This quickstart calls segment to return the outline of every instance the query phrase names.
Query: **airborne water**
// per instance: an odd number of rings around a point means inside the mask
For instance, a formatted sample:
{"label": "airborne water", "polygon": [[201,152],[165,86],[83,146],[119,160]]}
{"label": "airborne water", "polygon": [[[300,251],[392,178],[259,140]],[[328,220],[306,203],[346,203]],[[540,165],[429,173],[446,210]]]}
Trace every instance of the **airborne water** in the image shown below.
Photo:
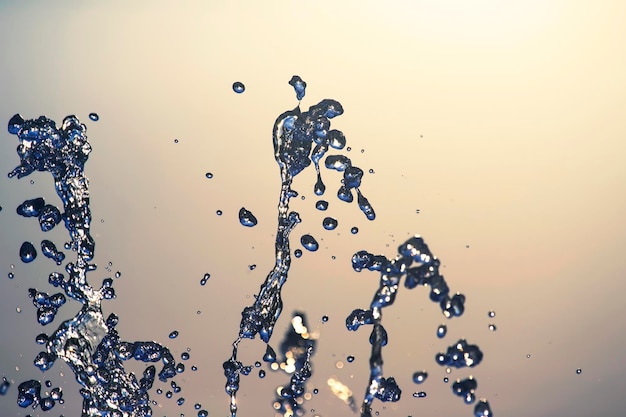
{"label": "airborne water", "polygon": [[[83,399],[82,416],[152,416],[149,394],[156,377],[165,382],[185,371],[185,364],[176,361],[167,347],[150,341],[128,342],[122,340],[116,329],[119,317],[114,314],[104,317],[101,301],[114,298],[113,279],[105,278],[99,288],[92,287],[86,277],[97,268],[92,262],[96,244],[90,233],[91,213],[87,178],[83,169],[92,148],[87,140],[86,127],[74,116],[67,116],[59,129],[53,120],[42,117],[26,121],[17,114],[9,122],[9,132],[19,138],[18,155],[21,163],[8,176],[22,178],[36,171],[50,172],[62,209],[39,197],[25,201],[16,210],[18,215],[37,218],[42,232],[50,231],[63,221],[71,242],[66,247],[76,256],[60,271],[50,272],[48,283],[64,291],[52,294],[32,288],[27,291],[37,311],[37,321],[44,326],[53,322],[58,310],[70,300],[83,305],[75,317],[62,323],[52,332],[39,334],[37,341],[44,349],[33,361],[44,372],[60,357],[73,372]],[[313,164],[317,178],[312,190],[316,196],[325,196],[326,188],[320,166],[342,173],[343,178],[334,193],[339,204],[355,202],[367,220],[376,220],[374,208],[360,188],[364,172],[344,154],[325,154],[344,150],[347,140],[342,132],[331,128],[331,119],[344,113],[341,103],[326,98],[304,112],[298,106],[281,114],[275,121],[272,135],[275,157],[280,173],[274,262],[252,304],[244,309],[231,356],[223,364],[231,416],[237,415],[237,394],[241,387],[240,375],[248,376],[259,361],[247,365],[238,360],[238,347],[243,340],[259,337],[266,347],[263,361],[279,367],[292,376],[277,392],[273,408],[287,416],[304,412],[301,401],[309,391],[317,392],[306,384],[313,375],[317,337],[309,332],[305,311],[293,313],[290,327],[280,343],[272,338],[276,323],[283,309],[282,289],[288,279],[292,256],[302,256],[302,249],[315,252],[319,247],[318,237],[351,219],[324,218],[320,230],[302,230],[292,245],[291,233],[301,222],[300,214],[290,209],[290,199],[299,195],[292,187],[295,177]],[[452,294],[439,270],[440,263],[420,236],[414,236],[398,247],[398,256],[392,259],[362,250],[353,255],[352,266],[357,273],[366,269],[380,274],[380,284],[368,306],[354,310],[345,320],[347,330],[356,331],[362,326],[371,326],[368,382],[364,384],[360,410],[361,416],[371,416],[373,401],[400,401],[402,391],[395,378],[384,374],[382,349],[390,338],[383,325],[382,310],[393,303],[403,278],[405,287],[430,286],[430,300],[437,304],[447,319],[463,315],[465,298],[461,293]],[[484,356],[478,346],[460,339],[434,358],[434,363],[443,367],[476,367]],[[62,400],[62,391],[55,388],[42,395],[42,381],[30,380],[19,384],[17,402],[22,407],[37,407],[46,411]],[[18,250],[21,262],[33,262],[37,257],[37,245],[43,255],[61,266],[67,256],[53,240],[42,239],[36,243],[25,241]],[[451,384],[452,392],[468,403],[475,403],[476,380],[471,377]],[[154,365],[147,366],[140,380],[124,369],[124,362],[131,359],[162,365],[159,374]],[[357,411],[358,395],[345,396],[347,388],[340,380],[329,381],[329,389]],[[252,212],[242,206],[238,220],[243,226],[252,227],[259,222]],[[290,80],[298,101],[305,97],[306,83],[297,75]],[[493,416],[487,401],[482,399],[474,405],[474,416]],[[173,396],[182,389],[171,380],[172,390],[164,394],[183,406],[186,398]],[[416,383],[422,383],[428,375],[426,371],[407,370]],[[327,199],[318,200],[314,207],[325,212],[331,204]],[[236,81],[232,88],[238,95],[245,91],[244,84]],[[446,337],[446,325],[437,327],[436,337]],[[0,386],[0,394],[9,391],[9,383],[5,380]],[[206,273],[199,283],[204,286],[209,282],[210,274]],[[266,372],[261,369],[253,374],[264,379]],[[423,399],[427,392],[419,391],[413,395]],[[197,416],[208,416],[207,410],[198,410]],[[170,339],[177,338],[178,330],[171,330]],[[189,353],[180,355],[183,362],[189,359]],[[359,230],[355,225],[350,232],[356,235]],[[350,355],[347,360],[351,364],[355,357]],[[353,366],[366,361],[359,358]],[[213,178],[213,173],[206,173],[206,178]]]}

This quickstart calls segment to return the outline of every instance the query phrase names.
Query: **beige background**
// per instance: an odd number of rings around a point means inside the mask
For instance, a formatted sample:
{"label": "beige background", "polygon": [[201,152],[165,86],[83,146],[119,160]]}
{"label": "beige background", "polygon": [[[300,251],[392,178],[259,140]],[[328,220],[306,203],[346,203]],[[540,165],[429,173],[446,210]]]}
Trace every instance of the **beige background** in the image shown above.
{"label": "beige background", "polygon": [[[451,380],[473,374],[478,381],[477,396],[488,398],[496,416],[618,416],[626,406],[623,390],[626,369],[624,331],[625,212],[626,56],[624,52],[626,3],[619,1],[545,1],[432,0],[404,2],[343,1],[197,2],[0,2],[0,118],[5,124],[15,112],[29,119],[44,114],[60,122],[66,114],[75,114],[86,123],[93,151],[87,164],[98,270],[89,276],[94,285],[118,270],[117,298],[104,306],[120,315],[119,331],[125,340],[156,340],[170,346],[177,356],[188,347],[197,370],[177,378],[187,402],[181,407],[153,392],[155,416],[195,415],[193,403],[201,403],[212,416],[226,416],[228,407],[221,366],[237,333],[241,309],[250,303],[271,266],[280,180],[271,145],[271,128],[277,115],[298,105],[288,80],[296,73],[308,83],[304,109],[324,98],[340,100],[346,112],[331,125],[345,133],[353,162],[367,171],[362,188],[379,216],[369,223],[355,205],[347,205],[333,197],[341,176],[326,170],[327,197],[340,226],[332,233],[320,227],[324,214],[314,209],[312,167],[296,177],[294,188],[307,199],[292,201],[304,220],[292,236],[313,233],[321,242],[320,250],[295,261],[283,293],[285,308],[272,342],[277,347],[293,310],[303,309],[320,337],[310,386],[321,390],[305,407],[324,417],[350,415],[349,409],[329,392],[325,382],[332,375],[351,387],[359,403],[368,374],[369,329],[349,333],[342,323],[351,309],[368,306],[379,277],[374,273],[352,273],[349,257],[360,248],[394,257],[397,245],[412,234],[421,234],[441,261],[450,287],[467,295],[466,315],[448,322],[449,336],[439,341],[434,329],[444,319],[424,289],[401,290],[395,305],[384,311],[389,343],[384,350],[386,376],[394,375],[404,390],[400,403],[374,403],[383,416],[431,415],[472,416],[472,409],[451,393],[433,356],[462,336],[481,346],[486,358],[477,369],[452,371]],[[80,415],[79,387],[67,367],[58,362],[44,377],[31,363],[39,350],[33,339],[41,330],[26,292],[31,287],[54,293],[46,278],[56,265],[43,257],[25,266],[16,255],[22,241],[44,239],[34,220],[17,217],[15,207],[25,199],[40,196],[58,203],[49,174],[38,173],[22,180],[0,178],[0,373],[16,383],[0,402],[3,415]],[[64,388],[66,403],[48,413],[19,409],[15,403],[18,382],[32,378],[48,379]],[[272,415],[273,390],[289,377],[272,373],[262,380],[253,375],[241,380],[240,416]],[[0,171],[7,173],[17,165],[16,138],[4,131],[0,146]],[[260,225],[251,229],[239,226],[236,215],[242,205],[255,213]],[[242,357],[249,363],[260,357],[265,347],[257,340],[242,345]],[[431,377],[420,387],[411,382],[412,372],[427,368]],[[54,326],[77,311],[77,302],[64,307]],[[61,227],[49,234],[61,246],[68,234]],[[234,81],[245,82],[246,92],[238,96],[230,89]],[[357,359],[338,370],[335,364],[351,354]],[[213,275],[204,288],[198,282],[206,271]],[[95,110],[101,117],[95,124],[86,116]],[[412,392],[426,390],[427,398],[412,398]],[[166,337],[174,328],[181,332],[175,341]],[[354,224],[362,230],[355,236],[348,232]],[[144,364],[128,364],[139,372]]]}

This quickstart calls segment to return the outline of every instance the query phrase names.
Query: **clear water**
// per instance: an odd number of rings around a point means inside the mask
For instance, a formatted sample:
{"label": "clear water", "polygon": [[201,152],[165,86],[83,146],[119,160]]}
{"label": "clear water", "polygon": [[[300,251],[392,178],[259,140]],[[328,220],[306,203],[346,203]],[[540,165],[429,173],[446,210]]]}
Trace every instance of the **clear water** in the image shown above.
{"label": "clear water", "polygon": [[[24,201],[17,209],[18,215],[37,218],[42,232],[48,232],[63,221],[70,240],[64,247],[75,254],[75,258],[66,264],[64,272],[50,272],[49,285],[64,291],[53,294],[31,288],[29,294],[36,309],[38,322],[45,327],[53,322],[58,311],[68,300],[83,304],[76,316],[60,324],[54,332],[37,335],[37,342],[45,348],[33,361],[41,371],[49,370],[60,357],[74,373],[83,399],[81,416],[151,416],[152,412],[149,394],[156,377],[165,382],[186,371],[184,363],[176,361],[168,348],[155,342],[123,342],[116,330],[119,319],[114,313],[104,318],[101,304],[116,297],[112,278],[105,278],[100,287],[93,287],[86,278],[97,267],[92,262],[96,244],[90,233],[91,214],[87,179],[84,174],[84,166],[91,151],[84,125],[74,116],[66,117],[59,129],[53,120],[42,117],[27,121],[17,114],[9,122],[9,132],[17,136],[20,163],[8,176],[22,178],[36,171],[50,172],[63,210],[38,198]],[[364,172],[344,154],[325,155],[331,150],[342,151],[347,140],[342,132],[331,128],[331,119],[344,113],[341,104],[333,99],[325,99],[303,112],[299,106],[278,116],[273,129],[274,155],[280,171],[280,186],[274,263],[252,304],[244,309],[231,356],[223,365],[231,416],[236,417],[240,376],[249,375],[258,362],[248,366],[238,360],[238,349],[242,340],[259,338],[267,345],[263,361],[278,366],[292,376],[277,392],[274,408],[285,415],[302,414],[301,400],[307,391],[307,383],[312,374],[316,340],[307,330],[306,315],[302,312],[294,313],[291,326],[279,348],[280,358],[270,344],[276,323],[283,310],[281,291],[287,281],[291,263],[291,233],[301,221],[300,214],[290,209],[290,199],[298,195],[291,187],[295,177],[313,164],[317,178],[312,191],[320,197],[327,192],[320,166],[342,173],[343,177],[335,193],[340,204],[355,202],[367,220],[376,220],[374,207],[360,190]],[[356,331],[363,326],[371,326],[369,369],[369,379],[359,408],[352,393],[338,380],[328,380],[331,391],[363,416],[371,416],[373,401],[393,402],[401,400],[402,390],[393,376],[384,376],[382,349],[390,338],[383,325],[382,310],[393,304],[403,277],[405,289],[430,286],[430,299],[439,305],[445,318],[454,318],[463,315],[465,298],[461,293],[452,294],[439,270],[440,263],[420,236],[414,236],[398,247],[398,256],[391,259],[362,250],[353,255],[352,266],[355,271],[374,271],[380,274],[380,284],[367,308],[356,308],[346,319],[346,330]],[[460,339],[434,358],[441,367],[476,367],[484,356],[478,346]],[[18,403],[22,407],[40,407],[44,411],[63,401],[61,389],[54,388],[42,394],[41,381],[29,380],[18,385]],[[452,391],[469,404],[475,402],[476,381],[471,378],[452,383]],[[42,239],[41,254],[60,265],[65,261],[65,255],[52,240]],[[160,371],[153,365],[147,366],[140,379],[124,369],[124,362],[131,359],[149,363],[161,363]],[[38,253],[32,242],[24,242],[19,249],[20,260],[25,263],[34,261]],[[171,388],[164,394],[182,406],[186,401],[177,382],[171,380]],[[259,222],[252,212],[242,206],[238,219],[243,226],[252,227]],[[289,83],[294,89],[298,102],[304,98],[307,83],[295,75]],[[316,251],[320,246],[313,235],[302,234],[299,243],[307,251]],[[474,416],[493,416],[489,404],[481,399],[474,407]],[[322,223],[325,230],[334,230],[340,221],[333,217],[325,217]],[[427,377],[427,371],[417,371],[413,381],[421,384]],[[314,206],[319,210],[328,210],[328,200],[318,200]],[[11,385],[5,378],[0,386],[0,394],[6,393]],[[237,93],[244,93],[245,86],[237,81],[232,88]],[[446,326],[437,327],[437,337],[446,337]],[[198,417],[209,413],[197,403]],[[210,277],[207,272],[199,283],[204,286]],[[419,391],[412,395],[423,399],[427,392]],[[302,249],[292,250],[295,257],[302,256]],[[170,340],[178,337],[178,330],[169,333]],[[265,378],[265,370],[261,369],[255,375]],[[180,360],[187,361],[191,355],[183,353]],[[94,112],[89,118],[95,122],[99,118]],[[346,360],[351,363],[356,359],[350,354]],[[351,227],[352,235],[358,232],[358,227]]]}

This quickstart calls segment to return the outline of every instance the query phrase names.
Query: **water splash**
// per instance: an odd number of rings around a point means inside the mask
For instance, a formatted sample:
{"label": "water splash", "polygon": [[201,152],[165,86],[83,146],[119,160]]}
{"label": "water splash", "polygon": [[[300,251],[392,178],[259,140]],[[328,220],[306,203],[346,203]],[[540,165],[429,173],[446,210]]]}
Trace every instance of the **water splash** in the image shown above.
{"label": "water splash", "polygon": [[[94,288],[87,280],[87,274],[96,270],[96,265],[91,262],[94,256],[95,242],[90,233],[91,213],[89,205],[89,182],[84,173],[84,165],[92,148],[87,139],[86,128],[75,116],[67,116],[59,129],[53,120],[43,117],[26,121],[18,114],[9,120],[8,131],[19,138],[17,152],[21,163],[8,174],[9,178],[23,178],[36,171],[51,172],[56,191],[63,204],[63,214],[54,206],[45,203],[42,197],[28,200],[18,206],[17,213],[26,217],[37,217],[42,231],[49,231],[63,219],[72,241],[65,247],[76,252],[76,260],[66,264],[67,281],[62,273],[52,271],[48,280],[53,287],[59,287],[65,292],[51,295],[33,288],[28,291],[37,310],[37,320],[42,325],[50,324],[67,297],[81,303],[82,307],[75,317],[62,323],[51,335],[41,333],[36,340],[46,348],[34,359],[34,364],[43,371],[50,369],[59,357],[69,366],[82,387],[80,391],[83,398],[82,416],[148,416],[152,414],[148,393],[157,375],[155,365],[147,366],[139,382],[134,374],[124,371],[123,362],[131,358],[145,362],[162,362],[163,366],[157,377],[164,381],[176,375],[176,363],[168,349],[155,342],[123,342],[115,328],[119,320],[113,312],[105,320],[101,306],[102,300],[115,298],[111,277],[104,279],[100,288]],[[18,387],[18,403],[20,407],[39,406],[45,411],[51,409],[61,396],[60,390],[52,390],[49,397],[41,397],[41,382],[34,380],[22,382]],[[42,252],[60,264],[64,258],[51,240],[43,240]],[[32,261],[36,258],[34,246],[26,242],[19,251],[23,261]]]}
{"label": "water splash", "polygon": [[[342,114],[343,109],[340,103],[331,99],[325,99],[303,112],[299,106],[280,115],[274,123],[273,134],[274,155],[280,169],[281,185],[278,206],[278,221],[275,245],[275,265],[268,274],[253,304],[244,308],[238,336],[233,343],[232,355],[223,365],[226,380],[225,391],[230,397],[230,416],[235,417],[237,412],[236,396],[240,382],[240,374],[248,375],[252,367],[243,365],[237,358],[238,346],[242,339],[253,339],[258,334],[263,342],[269,343],[275,324],[281,313],[283,306],[281,290],[287,279],[291,263],[290,233],[301,221],[299,214],[289,209],[290,199],[299,194],[292,189],[293,179],[313,162],[318,177],[314,189],[315,195],[322,195],[326,187],[322,180],[319,165],[320,160],[330,148],[341,149],[345,146],[345,138],[342,132],[330,129],[331,119]],[[342,155],[331,155],[326,158],[325,166],[337,169],[332,161],[338,158],[342,161],[344,176],[343,184],[339,188],[338,195],[352,195],[352,190],[356,191],[360,207],[370,221],[374,219],[373,210],[359,189],[361,183],[362,171],[357,167],[353,167],[349,158]],[[298,100],[304,96],[305,81],[296,76],[289,82],[294,86]],[[316,250],[319,245],[311,235],[304,235],[300,241],[307,250]],[[299,257],[298,252],[294,250],[294,256]]]}

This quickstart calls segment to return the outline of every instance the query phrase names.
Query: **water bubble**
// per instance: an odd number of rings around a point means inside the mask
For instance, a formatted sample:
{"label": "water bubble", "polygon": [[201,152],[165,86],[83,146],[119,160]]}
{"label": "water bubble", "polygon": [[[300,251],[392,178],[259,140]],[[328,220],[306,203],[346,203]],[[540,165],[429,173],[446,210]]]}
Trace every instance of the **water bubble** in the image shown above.
{"label": "water bubble", "polygon": [[577,368],[576,370],[576,374],[580,374],[582,373],[582,369],[581,368]]}
{"label": "water bubble", "polygon": [[169,338],[172,339],[176,338],[179,334],[180,333],[176,330],[172,331],[169,335]]}
{"label": "water bubble", "polygon": [[243,93],[245,91],[245,87],[244,84],[238,81],[236,82],[234,82],[232,86],[234,92],[235,92],[239,94]]}
{"label": "water bubble", "polygon": [[205,175],[205,176],[207,179],[211,179],[213,178],[213,174],[209,172],[208,171]]}
{"label": "water bubble", "polygon": [[496,329],[496,328],[495,324],[489,324],[488,328],[489,328],[490,331],[495,331]]}
{"label": "water bubble", "polygon": [[420,384],[426,380],[428,376],[428,373],[425,371],[418,371],[413,374],[413,382],[417,384]]}
{"label": "water bubble", "polygon": [[325,217],[323,220],[322,224],[325,229],[328,230],[333,230],[337,227],[338,223],[339,222],[335,219],[331,217]]}
{"label": "water bubble", "polygon": [[98,121],[99,119],[99,115],[96,113],[89,113],[89,119],[93,121]]}
{"label": "water bubble", "polygon": [[203,287],[206,284],[211,275],[209,273],[205,273],[202,279],[201,278],[200,283]]}
{"label": "water bubble", "polygon": [[490,310],[488,313],[488,317],[492,318],[495,317],[496,314],[494,310]]}
{"label": "water bubble", "polygon": [[316,203],[316,207],[318,210],[323,211],[327,210],[328,206],[328,202],[324,200],[318,200]]}
{"label": "water bubble", "polygon": [[355,359],[354,356],[350,355],[348,356],[347,356],[346,360],[348,361],[346,362],[352,363],[354,360]]}
{"label": "water bubble", "polygon": [[437,327],[437,331],[436,333],[438,338],[444,338],[447,333],[447,327],[445,324],[441,324]]}
{"label": "water bubble", "polygon": [[257,219],[253,214],[253,213],[242,207],[239,212],[239,220],[242,225],[248,227],[252,227],[258,224]]}
{"label": "water bubble", "polygon": [[25,241],[21,246],[19,252],[20,259],[21,259],[23,263],[29,263],[35,260],[37,256],[37,252],[34,246],[31,242]]}
{"label": "water bubble", "polygon": [[306,234],[301,237],[300,241],[303,247],[308,250],[313,252],[314,251],[318,250],[319,246],[319,245],[315,238],[309,234]]}
{"label": "water bubble", "polygon": [[353,234],[357,234],[359,231],[358,227],[354,226],[356,227],[352,227],[351,229],[351,233]]}
{"label": "water bubble", "polygon": [[420,392],[414,392],[413,395],[414,398],[425,398],[427,395],[427,393],[423,391],[418,391]]}
{"label": "water bubble", "polygon": [[303,252],[301,251],[303,250],[297,249],[295,250],[294,251],[294,255],[296,258],[300,258],[301,257]]}

